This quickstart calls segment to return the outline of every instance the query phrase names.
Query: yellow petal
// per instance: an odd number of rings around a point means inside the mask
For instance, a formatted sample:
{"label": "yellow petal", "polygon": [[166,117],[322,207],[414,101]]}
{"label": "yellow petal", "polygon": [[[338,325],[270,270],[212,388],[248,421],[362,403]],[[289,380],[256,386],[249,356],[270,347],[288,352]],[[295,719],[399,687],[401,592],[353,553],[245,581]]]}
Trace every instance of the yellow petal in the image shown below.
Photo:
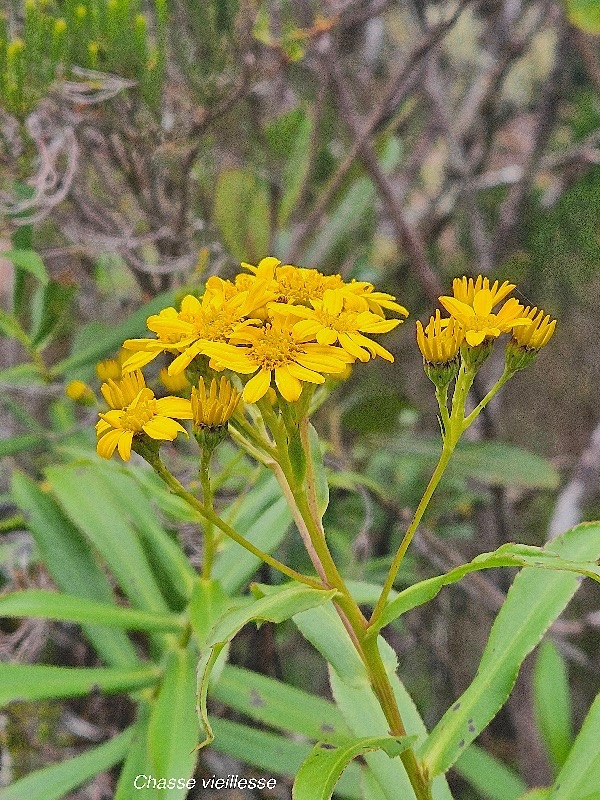
{"label": "yellow petal", "polygon": [[332,345],[337,341],[338,337],[338,333],[330,328],[323,328],[316,333],[316,339],[319,344],[328,345]]}
{"label": "yellow petal", "polygon": [[120,438],[124,432],[120,430],[113,430],[103,435],[97,442],[97,453],[102,457],[109,460],[112,456]]}
{"label": "yellow petal", "polygon": [[486,336],[486,332],[481,331],[466,330],[465,337],[469,345],[475,347],[482,343]]}
{"label": "yellow petal", "polygon": [[128,431],[123,432],[122,436],[118,439],[118,450],[119,454],[124,461],[129,461],[131,454],[131,449],[133,437],[133,431]]}
{"label": "yellow petal", "polygon": [[172,417],[180,419],[192,419],[191,401],[181,398],[170,396],[157,400],[156,405],[156,411],[159,416]]}
{"label": "yellow petal", "polygon": [[187,436],[187,431],[176,421],[166,417],[156,416],[143,426],[142,430],[149,436],[154,439],[161,440],[174,440],[178,432],[184,432]]}
{"label": "yellow petal", "polygon": [[494,298],[492,292],[488,289],[482,289],[475,293],[473,300],[473,308],[477,316],[485,317],[490,314],[494,303]]}
{"label": "yellow petal", "polygon": [[255,403],[263,397],[269,389],[271,380],[271,370],[260,370],[256,375],[251,378],[245,386],[243,392],[243,400],[248,403]]}
{"label": "yellow petal", "polygon": [[302,385],[301,381],[294,377],[286,367],[275,368],[275,382],[282,396],[289,402],[295,402],[299,398],[302,391]]}

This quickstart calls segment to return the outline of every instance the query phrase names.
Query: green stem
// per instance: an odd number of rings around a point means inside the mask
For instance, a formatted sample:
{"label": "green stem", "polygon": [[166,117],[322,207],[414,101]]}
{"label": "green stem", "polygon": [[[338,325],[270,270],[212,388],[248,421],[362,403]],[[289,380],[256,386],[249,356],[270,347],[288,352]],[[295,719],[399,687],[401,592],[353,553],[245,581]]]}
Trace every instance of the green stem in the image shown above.
{"label": "green stem", "polygon": [[441,419],[443,427],[443,435],[446,436],[448,432],[450,424],[450,419],[447,405],[448,389],[448,383],[443,387],[436,387],[435,391],[440,411]]}
{"label": "green stem", "polygon": [[463,431],[467,429],[477,417],[482,410],[504,385],[514,373],[506,369],[504,371],[496,383],[468,416],[464,418],[463,425]]}
{"label": "green stem", "polygon": [[[208,512],[214,513],[213,496],[210,478],[210,471],[211,451],[207,448],[202,449],[199,477],[202,489],[204,506]],[[206,580],[210,580],[215,549],[214,525],[212,521],[207,518],[204,528],[203,560],[202,577]]]}
{"label": "green stem", "polygon": [[187,491],[183,485],[174,477],[164,465],[158,456],[151,458],[146,458],[158,475],[174,493],[180,497],[193,508],[200,513],[203,518],[213,524],[230,538],[261,560],[288,577],[299,582],[317,589],[324,589],[323,584],[309,576],[304,575],[289,567],[255,546],[230,526],[213,511],[209,509],[193,495]]}
{"label": "green stem", "polygon": [[23,515],[18,514],[6,518],[0,521],[0,533],[5,533],[27,528],[27,521]]}
{"label": "green stem", "polygon": [[382,591],[369,621],[369,627],[376,624],[383,611],[404,557],[419,524],[432,496],[446,468],[452,454],[455,445],[449,444],[446,440],[438,463],[416,510],[412,520],[402,540],[391,565]]}

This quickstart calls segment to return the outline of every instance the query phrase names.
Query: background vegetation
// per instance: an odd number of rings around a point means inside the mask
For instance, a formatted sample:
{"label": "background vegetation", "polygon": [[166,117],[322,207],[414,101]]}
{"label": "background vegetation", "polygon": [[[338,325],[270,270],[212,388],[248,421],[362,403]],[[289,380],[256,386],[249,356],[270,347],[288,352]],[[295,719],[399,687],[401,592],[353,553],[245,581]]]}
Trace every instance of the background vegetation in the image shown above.
{"label": "background vegetation", "polygon": [[[77,575],[62,573],[54,540],[43,542],[32,514],[47,499],[46,516],[91,538],[108,519],[124,537],[146,536],[150,574],[168,584],[153,545],[148,496],[159,506],[162,528],[181,542],[193,566],[199,557],[193,519],[151,482],[94,462],[95,407],[77,406],[63,391],[73,378],[98,386],[95,363],[112,355],[125,337],[143,334],[145,317],[212,275],[232,276],[242,260],[255,263],[264,255],[376,283],[410,309],[411,318],[389,337],[397,362],[355,370],[314,423],[330,444],[327,459],[333,490],[327,517],[331,546],[345,573],[356,580],[381,583],[405,523],[421,494],[437,453],[435,401],[414,343],[414,319],[427,317],[455,275],[481,273],[518,282],[522,300],[542,307],[560,320],[556,338],[527,375],[519,376],[490,408],[460,451],[422,527],[401,580],[436,574],[511,539],[538,545],[582,519],[597,517],[600,462],[597,317],[600,298],[600,22],[593,2],[356,0],[274,2],[163,0],[10,1],[0,24],[0,319],[1,491],[0,580],[3,590],[76,586]],[[547,784],[598,689],[598,616],[596,587],[586,585],[537,656],[526,662],[510,702],[450,776],[456,798],[515,798],[528,787]],[[473,677],[494,614],[502,603],[510,578],[494,570],[447,589],[425,610],[414,610],[388,636],[400,656],[403,675],[428,726],[433,723]],[[95,693],[77,700],[12,704],[2,715],[0,785],[115,736],[132,718],[129,700]],[[275,631],[267,624],[235,641],[232,663],[312,692],[328,695],[327,675],[315,653],[288,626]],[[75,626],[35,620],[3,622],[0,632],[1,660],[92,667],[107,657]],[[212,701],[223,720],[215,748],[201,754],[199,775],[275,769],[259,760],[264,745],[245,740],[235,724],[258,730],[262,722],[234,698],[239,675],[234,667]],[[236,451],[222,447],[220,501],[231,504],[241,488],[247,504],[237,511],[248,527],[262,519],[287,561],[308,568],[284,513],[274,516],[275,500],[250,463],[242,463],[244,480],[229,477]],[[112,797],[116,778],[109,770],[73,792],[73,799]],[[230,555],[221,568],[241,588],[254,574]],[[295,756],[286,753],[277,796],[286,797]],[[181,474],[193,475],[193,457],[183,449],[173,454]],[[544,711],[560,702],[561,706],[558,734]],[[175,608],[181,600],[173,581],[164,589]],[[266,584],[274,577],[263,567],[258,578]],[[126,596],[128,577],[116,576]],[[481,374],[476,393],[488,390]],[[495,795],[490,786],[513,786]]]}

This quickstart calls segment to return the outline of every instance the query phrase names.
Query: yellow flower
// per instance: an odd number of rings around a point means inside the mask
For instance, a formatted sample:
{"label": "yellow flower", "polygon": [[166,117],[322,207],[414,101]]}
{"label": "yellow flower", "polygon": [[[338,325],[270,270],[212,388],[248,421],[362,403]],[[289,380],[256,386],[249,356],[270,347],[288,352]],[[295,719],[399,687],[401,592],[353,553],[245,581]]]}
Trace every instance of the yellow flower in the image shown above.
{"label": "yellow flower", "polygon": [[419,320],[416,324],[417,330],[417,343],[425,361],[431,364],[444,364],[451,361],[456,357],[464,337],[464,330],[455,319],[442,319],[438,309],[435,316],[430,318],[429,322],[425,328]]}
{"label": "yellow flower", "polygon": [[189,389],[191,385],[184,372],[176,375],[169,375],[167,368],[160,369],[159,378],[163,385],[169,392],[176,393],[180,393]]}
{"label": "yellow flower", "polygon": [[106,359],[97,363],[96,366],[96,372],[98,377],[103,381],[107,381],[110,379],[117,380],[122,377],[122,366],[128,355],[127,351],[122,348],[119,352],[116,358]]}
{"label": "yellow flower", "polygon": [[[300,268],[292,265],[282,265],[280,261],[273,257],[268,257],[261,260],[256,267],[242,261],[242,267],[247,269],[255,275],[255,281],[268,288],[272,294],[272,299],[276,299],[280,303],[293,304],[297,303],[306,304],[312,299],[320,299],[327,289],[341,288],[344,284],[340,275],[327,276],[315,269]],[[247,283],[242,280],[241,286]]]}
{"label": "yellow flower", "polygon": [[179,311],[172,307],[164,309],[157,315],[150,316],[147,321],[147,327],[157,335],[158,339],[132,339],[125,342],[124,347],[137,352],[124,363],[124,372],[139,368],[150,362],[162,351],[180,353],[168,367],[169,376],[182,373],[196,356],[202,353],[205,342],[226,341],[234,333],[247,326],[259,323],[260,319],[245,319],[255,308],[265,304],[260,284],[252,291],[238,292],[234,285],[217,277],[209,278],[206,290],[201,300],[191,295],[184,297]]}
{"label": "yellow flower", "polygon": [[486,289],[490,291],[492,296],[492,309],[517,287],[505,280],[500,286],[497,279],[490,288],[489,278],[479,275],[476,279],[464,277],[460,278],[455,278],[452,285],[454,298],[468,305],[473,306],[474,295],[481,290]]}
{"label": "yellow flower", "polygon": [[122,459],[126,461],[130,458],[134,436],[144,433],[154,440],[173,440],[179,432],[188,433],[175,419],[192,419],[191,402],[180,398],[172,397],[156,399],[152,390],[146,387],[142,373],[136,370],[118,382],[111,380],[100,388],[111,410],[101,414],[96,429],[98,438],[97,451],[102,458],[110,459],[116,447]]}
{"label": "yellow flower", "polygon": [[495,338],[520,326],[527,326],[531,325],[531,320],[524,315],[525,308],[514,298],[509,299],[501,308],[497,314],[491,312],[493,307],[498,301],[497,296],[490,288],[482,288],[474,292],[471,306],[451,296],[443,296],[439,298],[441,303],[446,309],[460,324],[464,328],[466,342],[473,347],[480,345],[486,338]]}
{"label": "yellow flower", "polygon": [[402,322],[402,320],[387,320],[367,310],[359,311],[347,308],[348,300],[342,290],[326,289],[321,300],[311,299],[311,309],[304,306],[279,306],[279,310],[285,310],[291,315],[301,317],[302,321],[294,327],[302,337],[315,338],[320,345],[332,345],[338,342],[343,349],[353,357],[365,362],[378,355],[391,362],[394,360],[393,355],[379,344],[362,334],[385,333],[390,331]]}
{"label": "yellow flower", "polygon": [[554,333],[556,325],[556,320],[545,314],[543,310],[527,306],[523,312],[523,316],[531,320],[531,324],[526,327],[518,327],[513,332],[513,338],[520,347],[538,351],[547,344]]}
{"label": "yellow flower", "polygon": [[354,359],[340,348],[307,341],[312,335],[303,334],[301,328],[302,322],[294,322],[293,318],[276,315],[261,328],[247,328],[235,335],[235,343],[207,343],[203,351],[211,358],[211,367],[220,370],[226,367],[240,374],[258,373],[246,383],[243,393],[243,400],[249,403],[257,402],[267,393],[274,373],[276,385],[283,397],[290,402],[297,401],[302,391],[302,381],[319,384],[326,381],[321,373],[341,373]]}
{"label": "yellow flower", "polygon": [[203,377],[199,380],[198,388],[192,387],[191,398],[192,418],[195,426],[202,427],[216,428],[225,426],[238,406],[241,395],[225,377],[221,377],[219,383],[214,377],[211,381],[210,387],[207,392]]}
{"label": "yellow flower", "polygon": [[83,405],[93,405],[96,401],[96,397],[91,387],[84,382],[79,380],[73,380],[67,384],[65,391],[66,395],[72,400]]}

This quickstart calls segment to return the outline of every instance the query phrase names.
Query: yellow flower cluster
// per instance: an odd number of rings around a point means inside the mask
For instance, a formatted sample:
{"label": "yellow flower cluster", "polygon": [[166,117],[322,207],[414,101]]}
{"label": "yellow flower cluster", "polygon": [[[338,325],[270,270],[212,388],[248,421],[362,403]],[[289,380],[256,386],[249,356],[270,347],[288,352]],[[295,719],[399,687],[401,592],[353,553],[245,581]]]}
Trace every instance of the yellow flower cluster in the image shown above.
{"label": "yellow flower cluster", "polygon": [[124,362],[123,372],[140,369],[163,351],[174,356],[167,373],[171,376],[181,374],[198,355],[208,357],[211,370],[219,372],[226,368],[243,376],[253,376],[246,380],[243,392],[244,402],[253,403],[265,396],[273,381],[283,398],[292,403],[300,397],[304,383],[322,384],[328,374],[339,374],[357,360],[366,361],[378,355],[393,362],[392,354],[369,336],[390,331],[403,320],[385,318],[385,308],[405,316],[409,313],[391,295],[376,291],[371,283],[358,281],[345,282],[339,275],[327,276],[316,270],[284,265],[277,259],[269,257],[262,260],[257,266],[242,264],[248,270],[231,281],[211,276],[201,299],[189,294],[183,298],[180,308],[169,307],[148,318],[147,325],[156,337],[127,340],[123,346],[134,353]]}
{"label": "yellow flower cluster", "polygon": [[127,340],[123,346],[126,357],[98,365],[98,375],[106,380],[101,391],[111,410],[99,416],[97,453],[109,459],[116,448],[123,459],[128,461],[136,436],[172,440],[183,428],[175,419],[193,419],[194,428],[224,428],[240,403],[240,394],[226,378],[205,384],[203,377],[191,391],[191,400],[172,397],[157,399],[146,383],[140,370],[163,352],[172,358],[167,370],[161,370],[160,379],[169,392],[190,392],[185,370],[196,360],[199,373],[233,371],[245,385],[241,396],[246,403],[254,403],[273,392],[272,383],[287,402],[297,401],[305,384],[323,384],[327,375],[343,376],[355,361],[365,362],[377,356],[393,362],[393,355],[371,336],[393,330],[403,319],[386,319],[385,311],[393,311],[405,318],[409,312],[390,295],[376,290],[370,282],[345,281],[338,275],[325,275],[318,271],[284,264],[269,256],[256,265],[242,264],[245,270],[232,281],[211,276],[201,297],[187,294],[178,308],[169,307],[149,317],[146,324],[155,337]]}
{"label": "yellow flower cluster", "polygon": [[511,333],[513,344],[532,352],[536,352],[547,344],[554,332],[556,321],[537,308],[525,307],[514,298],[507,299],[498,310],[493,310],[517,287],[505,280],[501,285],[496,280],[491,286],[489,279],[480,275],[476,279],[464,277],[453,279],[453,296],[443,296],[438,299],[451,317],[443,319],[438,310],[425,327],[417,321],[417,342],[425,361],[431,364],[447,363],[455,358],[463,342],[474,348],[505,333]]}

